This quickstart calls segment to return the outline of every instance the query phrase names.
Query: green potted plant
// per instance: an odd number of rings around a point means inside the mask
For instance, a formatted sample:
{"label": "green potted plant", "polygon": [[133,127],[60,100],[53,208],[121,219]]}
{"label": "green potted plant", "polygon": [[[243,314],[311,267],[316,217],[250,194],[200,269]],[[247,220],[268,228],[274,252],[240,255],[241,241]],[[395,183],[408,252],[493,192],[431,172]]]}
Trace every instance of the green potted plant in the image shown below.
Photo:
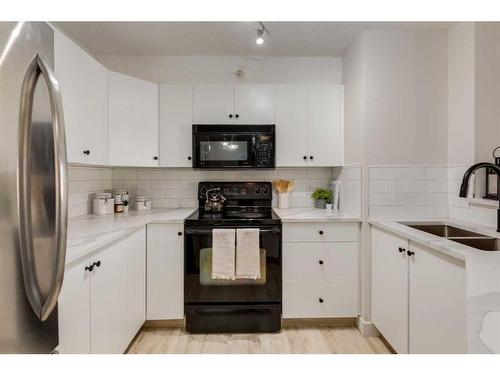
{"label": "green potted plant", "polygon": [[331,204],[333,199],[333,195],[331,190],[318,188],[312,193],[311,197],[315,202],[315,207],[320,208],[326,208],[326,203]]}

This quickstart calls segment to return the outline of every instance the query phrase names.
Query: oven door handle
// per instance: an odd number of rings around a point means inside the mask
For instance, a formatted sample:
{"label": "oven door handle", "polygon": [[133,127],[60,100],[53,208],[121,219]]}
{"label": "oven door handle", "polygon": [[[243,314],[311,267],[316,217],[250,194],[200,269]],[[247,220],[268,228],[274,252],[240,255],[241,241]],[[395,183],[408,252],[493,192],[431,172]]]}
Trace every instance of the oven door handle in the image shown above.
{"label": "oven door handle", "polygon": [[[188,234],[212,234],[212,229],[185,229],[185,233]],[[260,228],[259,233],[276,233],[276,234],[281,232],[281,228],[273,228],[271,229],[261,229]],[[224,228],[224,229],[228,229],[228,228]],[[231,228],[229,228],[229,229],[233,229]]]}

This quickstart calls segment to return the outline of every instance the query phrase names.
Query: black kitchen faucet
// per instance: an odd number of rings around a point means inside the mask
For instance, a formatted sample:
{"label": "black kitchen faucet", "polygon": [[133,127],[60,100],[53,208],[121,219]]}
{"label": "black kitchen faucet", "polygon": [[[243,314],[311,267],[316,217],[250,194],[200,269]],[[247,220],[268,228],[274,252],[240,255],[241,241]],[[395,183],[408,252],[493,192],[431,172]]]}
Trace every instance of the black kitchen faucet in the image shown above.
{"label": "black kitchen faucet", "polygon": [[[496,173],[500,178],[500,167],[492,163],[486,162],[481,162],[472,166],[465,172],[460,189],[459,196],[463,198],[467,198],[467,193],[469,182],[470,176],[477,170],[481,168],[488,168],[496,172]],[[500,206],[497,212],[497,232],[500,232]],[[499,204],[500,205],[500,201]]]}

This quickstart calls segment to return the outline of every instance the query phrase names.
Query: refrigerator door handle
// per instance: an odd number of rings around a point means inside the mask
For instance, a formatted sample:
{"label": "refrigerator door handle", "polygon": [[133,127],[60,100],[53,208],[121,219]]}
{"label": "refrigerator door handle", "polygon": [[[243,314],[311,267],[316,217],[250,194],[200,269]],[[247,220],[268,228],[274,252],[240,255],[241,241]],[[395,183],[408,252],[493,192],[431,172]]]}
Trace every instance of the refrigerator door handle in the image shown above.
{"label": "refrigerator door handle", "polygon": [[[29,65],[25,75],[21,91],[20,126],[18,170],[18,192],[20,252],[25,291],[32,308],[41,321],[47,320],[57,303],[63,280],[66,253],[67,219],[67,171],[66,148],[62,103],[59,84],[52,71],[40,55],[36,54]],[[32,116],[34,97],[37,82],[41,75],[47,84],[51,110],[54,152],[55,172],[55,246],[56,246],[49,288],[45,297],[42,295],[35,271],[32,218],[30,198],[31,194],[31,153],[30,149]]]}

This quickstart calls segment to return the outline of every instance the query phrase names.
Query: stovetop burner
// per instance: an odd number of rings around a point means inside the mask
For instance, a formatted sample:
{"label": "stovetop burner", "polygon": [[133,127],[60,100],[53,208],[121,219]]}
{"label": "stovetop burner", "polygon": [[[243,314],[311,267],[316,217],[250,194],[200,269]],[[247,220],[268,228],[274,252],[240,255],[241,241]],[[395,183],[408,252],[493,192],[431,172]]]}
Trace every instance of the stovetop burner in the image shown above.
{"label": "stovetop burner", "polygon": [[[272,188],[271,183],[267,182],[200,182],[198,188],[198,193],[199,209],[186,219],[185,224],[190,225],[221,226],[247,226],[270,225],[280,224],[281,220],[272,209]],[[209,212],[205,210],[206,192],[210,189],[220,189],[226,200],[222,212]]]}

